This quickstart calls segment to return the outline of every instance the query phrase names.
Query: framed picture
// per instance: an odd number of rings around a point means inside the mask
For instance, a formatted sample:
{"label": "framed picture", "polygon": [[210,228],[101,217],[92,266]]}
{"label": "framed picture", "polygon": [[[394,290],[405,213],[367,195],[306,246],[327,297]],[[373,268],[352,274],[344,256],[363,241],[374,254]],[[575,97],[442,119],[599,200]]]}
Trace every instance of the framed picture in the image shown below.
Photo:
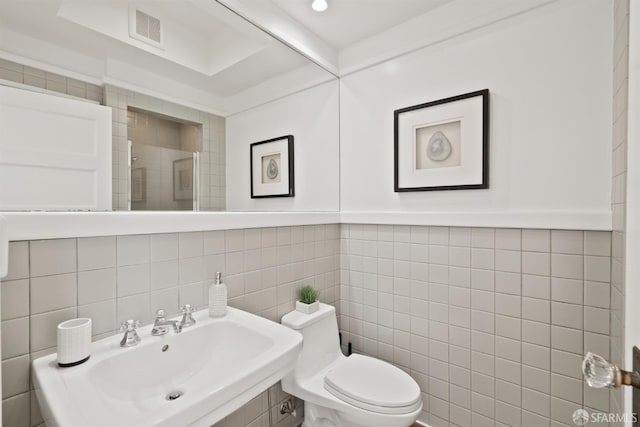
{"label": "framed picture", "polygon": [[146,168],[136,168],[131,170],[131,202],[146,202],[147,185]]}
{"label": "framed picture", "polygon": [[294,139],[292,135],[288,135],[254,143],[250,145],[251,198],[284,197],[294,197],[295,193],[294,188],[294,150],[293,143]]}
{"label": "framed picture", "polygon": [[190,157],[185,158],[173,161],[173,201],[193,200],[193,158]]}
{"label": "framed picture", "polygon": [[394,111],[394,192],[458,190],[469,189],[485,189],[489,187],[489,89],[478,91],[400,109]]}

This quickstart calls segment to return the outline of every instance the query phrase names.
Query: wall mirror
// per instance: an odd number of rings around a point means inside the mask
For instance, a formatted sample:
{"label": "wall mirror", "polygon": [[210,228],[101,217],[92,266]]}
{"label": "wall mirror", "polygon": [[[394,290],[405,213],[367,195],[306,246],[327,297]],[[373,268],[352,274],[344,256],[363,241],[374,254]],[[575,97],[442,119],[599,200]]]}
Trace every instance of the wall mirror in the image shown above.
{"label": "wall mirror", "polygon": [[[249,169],[249,145],[254,142],[295,132],[296,117],[286,114],[267,120],[255,120],[252,116],[266,117],[261,109],[308,89],[328,84],[337,85],[337,78],[216,0],[151,1],[107,0],[80,1],[76,0],[18,0],[0,2],[0,85],[90,102],[112,108],[111,145],[111,210],[192,210],[196,211],[255,210],[338,210],[338,181],[329,190],[333,193],[322,204],[313,203],[313,188],[306,181],[317,179],[318,173],[308,174],[304,146],[324,143],[327,157],[324,161],[326,170],[338,170],[338,98],[330,95],[320,107],[328,118],[320,127],[332,127],[330,142],[324,134],[312,141],[305,135],[296,135],[296,161],[298,200],[250,202]],[[51,210],[91,210],[70,203],[67,207],[52,205]]]}

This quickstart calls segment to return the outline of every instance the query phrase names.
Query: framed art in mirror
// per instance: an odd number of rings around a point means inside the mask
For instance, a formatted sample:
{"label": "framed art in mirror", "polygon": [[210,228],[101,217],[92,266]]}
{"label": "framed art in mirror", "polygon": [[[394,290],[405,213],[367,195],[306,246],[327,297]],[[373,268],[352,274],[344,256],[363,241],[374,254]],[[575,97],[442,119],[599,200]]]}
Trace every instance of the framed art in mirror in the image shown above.
{"label": "framed art in mirror", "polygon": [[194,173],[193,164],[193,158],[189,157],[173,161],[173,200],[178,201],[193,200],[193,194],[194,190],[193,181]]}
{"label": "framed art in mirror", "polygon": [[455,190],[472,189],[486,189],[489,185],[489,89],[478,91],[399,109],[394,111],[394,192]]}
{"label": "framed art in mirror", "polygon": [[146,193],[147,193],[147,172],[146,168],[136,168],[131,170],[131,202],[145,202],[147,199]]}
{"label": "framed art in mirror", "polygon": [[294,148],[293,144],[294,138],[292,135],[283,136],[250,144],[250,166],[251,198],[286,197],[294,197],[295,193],[294,188]]}

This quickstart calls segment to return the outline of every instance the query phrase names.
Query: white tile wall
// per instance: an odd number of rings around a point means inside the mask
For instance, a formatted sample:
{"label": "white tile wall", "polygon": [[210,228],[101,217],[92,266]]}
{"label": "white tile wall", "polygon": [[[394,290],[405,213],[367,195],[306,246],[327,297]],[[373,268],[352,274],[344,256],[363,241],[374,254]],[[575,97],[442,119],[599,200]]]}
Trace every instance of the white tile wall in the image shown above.
{"label": "white tile wall", "polygon": [[[177,315],[180,306],[189,303],[203,309],[208,301],[208,284],[220,270],[229,289],[230,305],[279,321],[280,316],[294,308],[295,290],[303,284],[312,284],[321,290],[321,301],[333,304],[339,299],[339,225],[334,225],[309,226],[167,234],[10,242],[10,274],[2,283],[2,312],[3,426],[35,426],[43,423],[30,384],[29,362],[35,358],[55,351],[56,325],[62,321],[80,316],[92,318],[94,340],[115,333],[120,322],[127,319],[137,319],[144,323],[151,322],[156,309],[163,308],[171,315]],[[245,426],[268,426],[267,394],[263,394],[215,426],[220,427]],[[271,390],[273,419],[281,427],[297,425],[302,418],[283,417],[275,407],[287,397],[276,384]]]}
{"label": "white tile wall", "polygon": [[30,251],[29,258],[30,265],[29,265],[31,277],[44,276],[73,272],[77,270],[76,265],[76,243],[75,239],[59,239],[57,240],[47,240],[33,241],[29,246]]}
{"label": "white tile wall", "polygon": [[80,238],[77,240],[78,262],[78,271],[84,271],[102,269],[116,266],[116,238],[112,236],[108,237]]}
{"label": "white tile wall", "polygon": [[355,350],[392,362],[411,374],[421,387],[425,409],[420,420],[432,425],[572,426],[571,415],[576,408],[609,411],[609,393],[584,387],[580,367],[583,351],[591,350],[609,356],[609,310],[611,233],[556,230],[537,230],[357,225],[341,225],[340,264],[340,328]]}

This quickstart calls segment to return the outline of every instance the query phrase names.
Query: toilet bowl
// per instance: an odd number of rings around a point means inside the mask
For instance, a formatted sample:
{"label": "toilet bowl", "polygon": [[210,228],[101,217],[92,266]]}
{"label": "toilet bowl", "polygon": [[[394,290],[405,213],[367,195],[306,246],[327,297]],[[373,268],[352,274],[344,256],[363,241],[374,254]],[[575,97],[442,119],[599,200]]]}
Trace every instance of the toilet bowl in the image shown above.
{"label": "toilet bowl", "polygon": [[294,311],[283,316],[281,324],[300,332],[303,336],[303,347],[292,372],[281,380],[283,390],[305,401],[303,427],[408,427],[416,420],[422,409],[421,392],[416,382],[405,372],[386,362],[371,357],[355,354],[345,358],[340,350],[336,317],[334,306],[320,304],[320,308],[316,313],[306,314]]}

